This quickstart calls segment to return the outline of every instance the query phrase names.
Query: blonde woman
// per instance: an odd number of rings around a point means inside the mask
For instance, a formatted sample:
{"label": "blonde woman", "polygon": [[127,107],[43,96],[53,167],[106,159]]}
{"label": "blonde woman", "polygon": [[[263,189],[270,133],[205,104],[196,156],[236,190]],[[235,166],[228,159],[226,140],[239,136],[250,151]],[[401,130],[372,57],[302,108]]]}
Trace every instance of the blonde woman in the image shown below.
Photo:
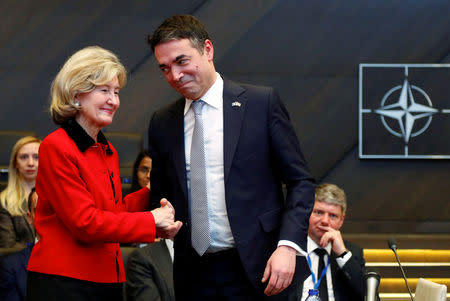
{"label": "blonde woman", "polygon": [[181,226],[181,222],[174,222],[174,210],[171,204],[163,199],[160,207],[152,211],[145,211],[149,206],[149,190],[146,186],[122,199],[118,154],[102,133],[101,129],[112,123],[114,115],[120,105],[119,93],[126,82],[126,70],[114,53],[100,47],[92,46],[78,51],[67,60],[52,83],[50,112],[55,123],[61,127],[50,134],[43,140],[39,150],[40,163],[36,186],[39,202],[36,209],[35,226],[40,238],[33,249],[28,266],[28,276],[27,297],[29,301],[40,300],[105,300],[110,301],[122,299],[122,284],[126,278],[119,243],[153,242],[156,234],[163,237],[173,237]]}
{"label": "blonde woman", "polygon": [[29,242],[34,242],[34,227],[27,222],[26,214],[27,212],[27,197],[31,191],[35,184],[38,167],[38,150],[41,140],[35,137],[27,136],[17,141],[12,150],[9,167],[9,172],[8,185],[0,194],[0,247],[4,248],[15,247],[23,247]]}

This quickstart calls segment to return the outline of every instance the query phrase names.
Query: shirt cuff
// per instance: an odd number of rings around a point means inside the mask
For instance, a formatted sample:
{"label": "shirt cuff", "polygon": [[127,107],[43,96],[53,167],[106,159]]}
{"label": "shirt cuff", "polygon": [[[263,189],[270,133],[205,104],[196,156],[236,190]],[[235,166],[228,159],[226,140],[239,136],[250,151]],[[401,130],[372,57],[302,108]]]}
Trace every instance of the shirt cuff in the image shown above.
{"label": "shirt cuff", "polygon": [[340,257],[336,258],[336,261],[340,269],[341,268],[347,263],[347,261],[351,258],[352,254],[349,250],[341,259]]}
{"label": "shirt cuff", "polygon": [[302,249],[295,243],[291,241],[287,240],[280,240],[277,246],[288,246],[294,248],[297,252],[297,256],[307,256],[307,252],[306,252]]}

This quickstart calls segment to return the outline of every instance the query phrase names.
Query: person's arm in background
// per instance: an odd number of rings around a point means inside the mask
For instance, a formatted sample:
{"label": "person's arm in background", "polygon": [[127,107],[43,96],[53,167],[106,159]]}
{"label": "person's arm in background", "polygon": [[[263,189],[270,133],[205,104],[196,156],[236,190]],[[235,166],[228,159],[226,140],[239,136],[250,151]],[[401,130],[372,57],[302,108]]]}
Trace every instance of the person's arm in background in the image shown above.
{"label": "person's arm in background", "polygon": [[348,285],[352,287],[354,292],[358,295],[360,300],[364,300],[366,292],[366,283],[364,276],[366,272],[365,267],[365,261],[363,256],[363,252],[362,248],[355,246],[346,241],[349,252],[352,256],[347,255],[343,258],[348,257],[346,262],[341,266],[339,257],[336,260],[338,265],[343,272],[343,274],[348,284]]}
{"label": "person's arm in background", "polygon": [[14,248],[25,247],[25,243],[18,243],[16,240],[16,235],[12,217],[6,209],[2,208],[0,208],[0,248]]}
{"label": "person's arm in background", "polygon": [[130,193],[123,198],[124,201],[128,212],[137,212],[148,211],[150,207],[150,191],[148,187],[144,187],[132,193]]}
{"label": "person's arm in background", "polygon": [[0,208],[0,248],[13,247],[16,243],[14,229],[14,227],[12,221],[11,216],[4,208]]}

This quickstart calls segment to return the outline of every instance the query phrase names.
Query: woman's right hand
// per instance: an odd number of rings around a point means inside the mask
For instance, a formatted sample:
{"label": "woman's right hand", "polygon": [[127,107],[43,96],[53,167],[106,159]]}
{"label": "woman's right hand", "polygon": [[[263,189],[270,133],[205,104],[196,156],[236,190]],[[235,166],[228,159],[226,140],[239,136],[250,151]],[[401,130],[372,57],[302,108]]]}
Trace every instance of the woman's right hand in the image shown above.
{"label": "woman's right hand", "polygon": [[156,231],[158,237],[171,239],[177,234],[182,225],[182,221],[174,221],[175,211],[172,205],[167,199],[164,198],[160,200],[161,207],[151,211],[155,219]]}
{"label": "woman's right hand", "polygon": [[167,199],[164,198],[160,200],[161,207],[158,208],[151,211],[154,217],[156,227],[159,228],[165,228],[173,224],[174,223],[175,211],[173,207]]}

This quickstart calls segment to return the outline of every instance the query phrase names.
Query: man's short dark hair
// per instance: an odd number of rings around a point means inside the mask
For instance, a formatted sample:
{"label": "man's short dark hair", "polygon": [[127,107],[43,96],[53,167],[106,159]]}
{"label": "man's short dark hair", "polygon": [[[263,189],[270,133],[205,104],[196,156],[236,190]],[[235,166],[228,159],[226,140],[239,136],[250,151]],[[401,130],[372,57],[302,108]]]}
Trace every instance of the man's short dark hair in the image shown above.
{"label": "man's short dark hair", "polygon": [[176,15],[166,19],[153,33],[154,34],[148,36],[148,41],[153,52],[157,44],[168,42],[174,40],[189,39],[194,47],[202,54],[205,40],[209,39],[210,41],[209,35],[204,26],[198,19],[191,15]]}

